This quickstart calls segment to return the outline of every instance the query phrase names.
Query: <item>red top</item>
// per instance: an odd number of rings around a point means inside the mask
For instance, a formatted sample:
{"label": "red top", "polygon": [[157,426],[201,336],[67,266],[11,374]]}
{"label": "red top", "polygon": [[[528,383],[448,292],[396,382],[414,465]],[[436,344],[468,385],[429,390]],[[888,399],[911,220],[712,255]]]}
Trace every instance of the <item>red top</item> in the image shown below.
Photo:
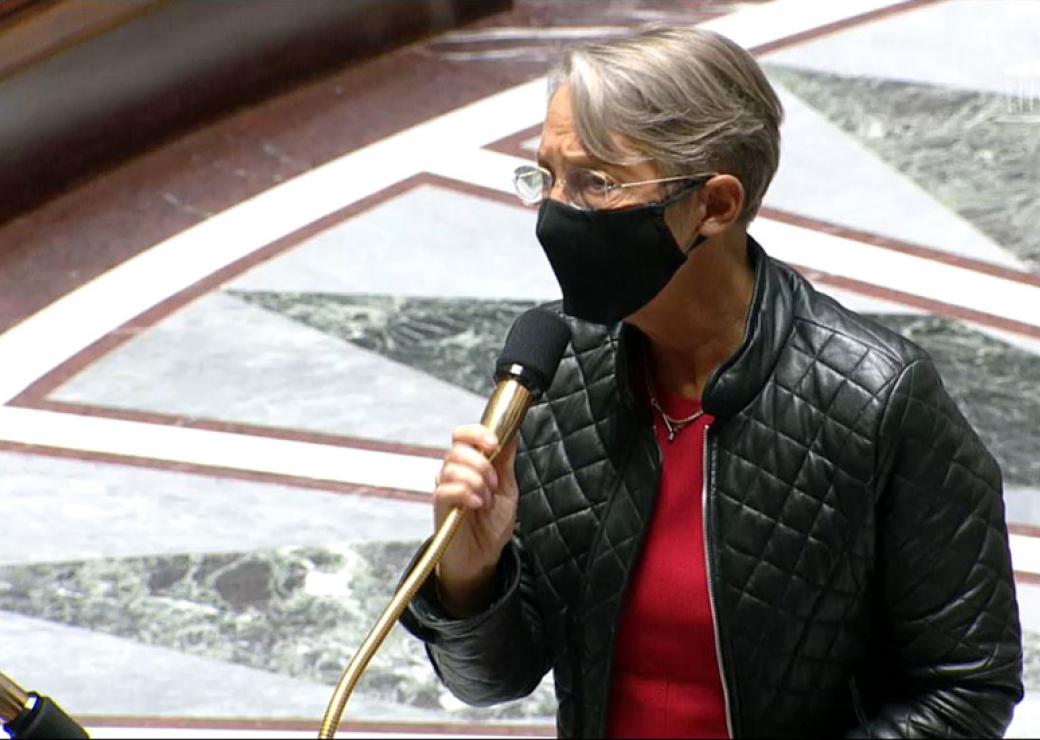
{"label": "red top", "polygon": [[[669,442],[659,413],[652,411],[663,463],[656,506],[641,556],[632,577],[617,631],[607,731],[608,737],[728,737],[723,690],[719,673],[706,573],[702,513],[704,436],[712,417],[705,415],[679,432],[674,442]],[[658,401],[672,418],[685,418],[699,409],[699,402],[656,392]]]}

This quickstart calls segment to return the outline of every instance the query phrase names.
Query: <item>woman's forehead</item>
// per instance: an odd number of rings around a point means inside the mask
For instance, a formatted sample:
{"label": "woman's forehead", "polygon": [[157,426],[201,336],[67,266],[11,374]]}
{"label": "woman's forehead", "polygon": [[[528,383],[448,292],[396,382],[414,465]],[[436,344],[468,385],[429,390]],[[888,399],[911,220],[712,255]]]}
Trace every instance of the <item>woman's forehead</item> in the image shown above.
{"label": "woman's forehead", "polygon": [[569,87],[564,85],[556,91],[550,100],[541,134],[539,153],[552,153],[567,157],[588,155],[575,127],[573,117]]}
{"label": "woman's forehead", "polygon": [[[586,148],[578,132],[574,122],[570,88],[565,83],[555,92],[550,100],[542,130],[538,153],[539,161],[548,161],[556,159],[564,160],[586,166],[608,169],[627,169],[622,165],[602,160],[591,154]],[[612,135],[620,150],[639,158],[640,154],[623,136],[616,134]]]}

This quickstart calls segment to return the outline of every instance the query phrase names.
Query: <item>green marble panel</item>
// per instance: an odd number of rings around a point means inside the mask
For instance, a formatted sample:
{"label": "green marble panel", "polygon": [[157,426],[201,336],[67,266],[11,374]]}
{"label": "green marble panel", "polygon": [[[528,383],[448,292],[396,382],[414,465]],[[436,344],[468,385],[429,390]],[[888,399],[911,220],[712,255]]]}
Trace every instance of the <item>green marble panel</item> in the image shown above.
{"label": "green marble panel", "polygon": [[926,315],[909,316],[888,314],[874,317],[878,321],[920,345],[932,355],[948,391],[1001,465],[1006,485],[1040,486],[1040,439],[1036,432],[1040,411],[1040,357],[966,326],[958,321]]}
{"label": "green marble panel", "polygon": [[[0,567],[0,609],[30,616],[297,678],[333,685],[386,604],[419,542],[379,542],[328,548],[290,548],[227,554],[183,555]],[[455,700],[437,679],[420,643],[398,626],[374,658],[357,690],[359,697],[443,712],[454,718],[466,718],[552,721],[556,702],[548,680],[528,699],[485,709],[470,708]]]}
{"label": "green marble panel", "polygon": [[536,302],[517,300],[490,300],[447,298],[415,298],[398,296],[263,292],[241,292],[234,295],[250,303],[282,314],[310,327],[340,338],[483,396],[491,392],[494,364],[513,320],[524,311],[534,306]]}
{"label": "green marble panel", "polygon": [[[772,64],[765,66],[769,75],[949,208],[1034,269],[1040,271],[1040,234],[1035,225],[1040,222],[1040,120],[1018,97],[866,77],[844,76]],[[888,216],[894,220],[913,218],[913,214],[893,212]],[[942,248],[941,244],[925,245]]]}

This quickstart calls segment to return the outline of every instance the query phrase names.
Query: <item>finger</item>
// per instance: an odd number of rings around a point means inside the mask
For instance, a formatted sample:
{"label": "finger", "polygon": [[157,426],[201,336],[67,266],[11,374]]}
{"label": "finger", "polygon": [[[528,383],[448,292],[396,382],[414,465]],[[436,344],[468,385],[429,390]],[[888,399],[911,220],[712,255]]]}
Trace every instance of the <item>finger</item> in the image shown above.
{"label": "finger", "polygon": [[446,457],[446,463],[456,464],[471,468],[480,474],[491,491],[495,491],[498,487],[499,475],[494,466],[483,454],[472,447],[464,444],[455,444]]}
{"label": "finger", "polygon": [[470,488],[472,492],[484,499],[490,498],[491,492],[484,477],[477,471],[467,466],[455,463],[446,463],[442,470],[441,477],[441,483],[460,483]]}
{"label": "finger", "polygon": [[462,482],[442,482],[437,488],[434,494],[435,507],[439,509],[448,509],[458,507],[470,510],[477,510],[483,508],[485,504],[484,498],[473,491],[470,487]]}
{"label": "finger", "polygon": [[453,432],[452,438],[454,443],[466,444],[479,450],[486,455],[492,454],[498,447],[498,439],[491,430],[479,424],[458,427]]}

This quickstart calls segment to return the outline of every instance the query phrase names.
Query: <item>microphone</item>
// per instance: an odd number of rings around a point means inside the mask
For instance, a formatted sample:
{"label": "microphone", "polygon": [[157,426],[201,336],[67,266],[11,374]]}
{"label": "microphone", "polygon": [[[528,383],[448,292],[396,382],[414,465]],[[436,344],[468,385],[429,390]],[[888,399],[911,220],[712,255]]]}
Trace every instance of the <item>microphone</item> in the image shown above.
{"label": "microphone", "polygon": [[[571,335],[570,329],[560,316],[545,309],[535,308],[523,313],[512,326],[496,364],[495,378],[497,385],[485,409],[481,422],[499,438],[499,452],[511,441],[531,404],[550,386]],[[497,451],[488,458],[492,460],[498,455]]]}
{"label": "microphone", "polygon": [[[545,309],[535,308],[523,313],[512,326],[496,364],[495,377],[497,383],[480,421],[498,437],[500,447],[488,458],[492,460],[511,442],[533,401],[549,388],[571,336],[570,329],[560,316]],[[449,512],[422,554],[402,581],[396,593],[343,672],[332,695],[323,718],[318,737],[325,739],[334,737],[347,701],[368,664],[402,613],[431,573],[461,524],[465,511],[457,506]]]}
{"label": "microphone", "polygon": [[12,738],[31,740],[38,738],[89,738],[84,729],[70,717],[51,699],[33,692],[27,692],[7,676],[0,672],[0,719],[4,722],[3,726]]}

